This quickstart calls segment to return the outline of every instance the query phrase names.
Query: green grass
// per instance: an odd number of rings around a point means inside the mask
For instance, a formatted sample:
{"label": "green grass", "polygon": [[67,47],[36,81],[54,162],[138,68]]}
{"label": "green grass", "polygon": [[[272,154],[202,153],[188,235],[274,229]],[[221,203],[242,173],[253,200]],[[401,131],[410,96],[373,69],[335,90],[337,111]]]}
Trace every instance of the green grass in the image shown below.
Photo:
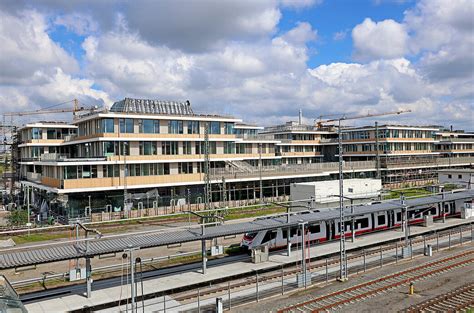
{"label": "green grass", "polygon": [[[158,221],[162,221],[180,219],[184,222],[189,221],[189,214],[184,213],[171,216],[159,216],[143,220],[139,219],[131,220],[118,220],[109,224],[109,227],[100,227],[100,225],[91,228],[96,228],[103,233],[108,234],[132,230],[136,230],[136,226],[149,222]],[[225,220],[231,220],[256,217],[273,214],[286,212],[285,209],[269,205],[255,205],[236,209],[228,209]],[[38,230],[29,234],[14,236],[11,237],[17,245],[59,239],[67,239],[70,235],[69,231],[48,231],[42,232]],[[191,221],[196,222],[197,220],[196,216],[191,215]]]}
{"label": "green grass", "polygon": [[[414,188],[410,189],[403,190],[404,197],[419,197],[426,196],[431,194],[433,193],[422,188]],[[385,200],[394,199],[399,199],[401,195],[401,190],[400,192],[396,191],[390,191],[388,195],[384,197]]]}
{"label": "green grass", "polygon": [[57,239],[66,238],[66,235],[63,233],[31,233],[30,235],[26,234],[24,235],[20,235],[11,237],[17,245],[34,242],[44,241]]}
{"label": "green grass", "polygon": [[270,207],[268,208],[262,208],[257,212],[249,212],[244,211],[240,212],[235,210],[230,211],[230,213],[225,216],[225,220],[231,220],[247,218],[256,217],[286,212],[286,209],[277,207]]}

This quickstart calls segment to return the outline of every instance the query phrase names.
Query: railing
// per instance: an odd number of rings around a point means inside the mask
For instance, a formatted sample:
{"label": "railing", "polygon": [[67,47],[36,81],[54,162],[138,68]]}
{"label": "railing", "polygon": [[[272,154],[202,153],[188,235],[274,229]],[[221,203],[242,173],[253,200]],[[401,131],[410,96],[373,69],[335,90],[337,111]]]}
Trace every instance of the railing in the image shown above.
{"label": "railing", "polygon": [[267,140],[278,141],[282,141],[279,139],[275,139],[273,135],[259,134],[235,134],[236,138],[242,139],[247,140],[245,139],[252,140]]}
{"label": "railing", "polygon": [[427,165],[431,166],[446,165],[450,166],[453,165],[459,165],[470,164],[474,163],[474,157],[456,157],[454,158],[422,158],[410,159],[386,160],[383,158],[381,159],[381,163],[383,167],[391,168],[392,167],[403,166],[409,164],[416,166],[420,166]]}
{"label": "railing", "polygon": [[[269,177],[267,176],[290,175],[294,175],[300,173],[312,174],[317,173],[321,173],[331,171],[337,171],[339,166],[338,162],[321,162],[323,163],[318,163],[294,165],[286,165],[266,166],[262,167],[262,176]],[[255,167],[255,172],[246,172],[234,169],[234,168],[227,169],[221,168],[211,169],[211,175],[216,177],[235,178],[242,178],[255,177],[259,175],[259,168]],[[356,162],[344,162],[343,167],[344,172],[345,171],[365,169],[374,170],[375,168],[375,161],[360,161]]]}
{"label": "railing", "polygon": [[442,138],[439,140],[440,144],[447,143],[474,143],[474,138]]}

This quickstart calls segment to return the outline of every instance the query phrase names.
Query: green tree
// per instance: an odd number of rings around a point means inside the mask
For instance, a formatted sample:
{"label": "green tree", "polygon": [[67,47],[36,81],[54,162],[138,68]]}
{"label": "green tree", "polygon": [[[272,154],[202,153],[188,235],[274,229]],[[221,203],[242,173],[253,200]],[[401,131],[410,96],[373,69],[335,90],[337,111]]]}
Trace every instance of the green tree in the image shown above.
{"label": "green tree", "polygon": [[17,210],[12,211],[8,217],[8,224],[11,226],[22,226],[26,224],[28,219],[28,214],[27,210],[15,209]]}

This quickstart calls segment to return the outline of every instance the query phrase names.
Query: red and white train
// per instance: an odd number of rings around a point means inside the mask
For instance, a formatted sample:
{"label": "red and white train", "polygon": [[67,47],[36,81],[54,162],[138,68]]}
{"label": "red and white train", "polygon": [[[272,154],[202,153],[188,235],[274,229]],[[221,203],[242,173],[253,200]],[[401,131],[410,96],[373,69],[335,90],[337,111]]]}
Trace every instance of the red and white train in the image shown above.
{"label": "red and white train", "polygon": [[[386,211],[370,213],[355,217],[354,224],[355,236],[391,228],[401,227],[402,221],[402,209],[391,210]],[[268,245],[270,249],[284,248],[287,244],[288,229],[278,229],[247,233],[244,236],[241,243],[241,247],[251,249],[263,245]],[[318,222],[308,225],[304,240],[313,243],[317,243],[340,238],[339,219]],[[431,205],[425,205],[419,208],[408,208],[408,220],[409,224],[415,224],[422,223],[425,215],[432,215],[434,220],[443,218],[443,209],[440,204],[435,204]],[[444,214],[446,217],[459,216],[461,212],[461,208],[466,200],[444,201]],[[301,242],[301,229],[295,226],[289,229],[290,243],[296,244]],[[352,236],[352,220],[345,223],[346,229],[345,236]]]}

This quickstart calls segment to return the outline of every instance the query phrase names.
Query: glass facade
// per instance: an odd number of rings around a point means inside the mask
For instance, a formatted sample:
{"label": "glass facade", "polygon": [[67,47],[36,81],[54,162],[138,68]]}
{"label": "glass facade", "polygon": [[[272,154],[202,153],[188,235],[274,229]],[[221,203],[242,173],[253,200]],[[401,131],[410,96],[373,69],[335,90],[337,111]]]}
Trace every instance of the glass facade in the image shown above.
{"label": "glass facade", "polygon": [[190,134],[199,134],[200,132],[200,125],[199,121],[188,121],[188,126],[187,133]]}
{"label": "glass facade", "polygon": [[224,123],[224,130],[225,134],[234,134],[234,123]]}
{"label": "glass facade", "polygon": [[172,120],[168,122],[168,133],[171,134],[183,134],[183,121]]}
{"label": "glass facade", "polygon": [[32,139],[42,139],[42,129],[40,128],[32,128]]}
{"label": "glass facade", "polygon": [[209,134],[221,134],[220,123],[221,122],[217,122],[213,121],[214,122],[210,122],[209,127]]}
{"label": "glass facade", "polygon": [[111,118],[101,119],[101,130],[100,128],[101,133],[114,133],[114,119]]}
{"label": "glass facade", "polygon": [[140,133],[160,133],[160,127],[159,120],[158,120],[143,119],[139,121],[139,129]]}
{"label": "glass facade", "polygon": [[134,131],[134,126],[133,119],[120,119],[119,122],[120,129],[120,133],[133,133]]}

